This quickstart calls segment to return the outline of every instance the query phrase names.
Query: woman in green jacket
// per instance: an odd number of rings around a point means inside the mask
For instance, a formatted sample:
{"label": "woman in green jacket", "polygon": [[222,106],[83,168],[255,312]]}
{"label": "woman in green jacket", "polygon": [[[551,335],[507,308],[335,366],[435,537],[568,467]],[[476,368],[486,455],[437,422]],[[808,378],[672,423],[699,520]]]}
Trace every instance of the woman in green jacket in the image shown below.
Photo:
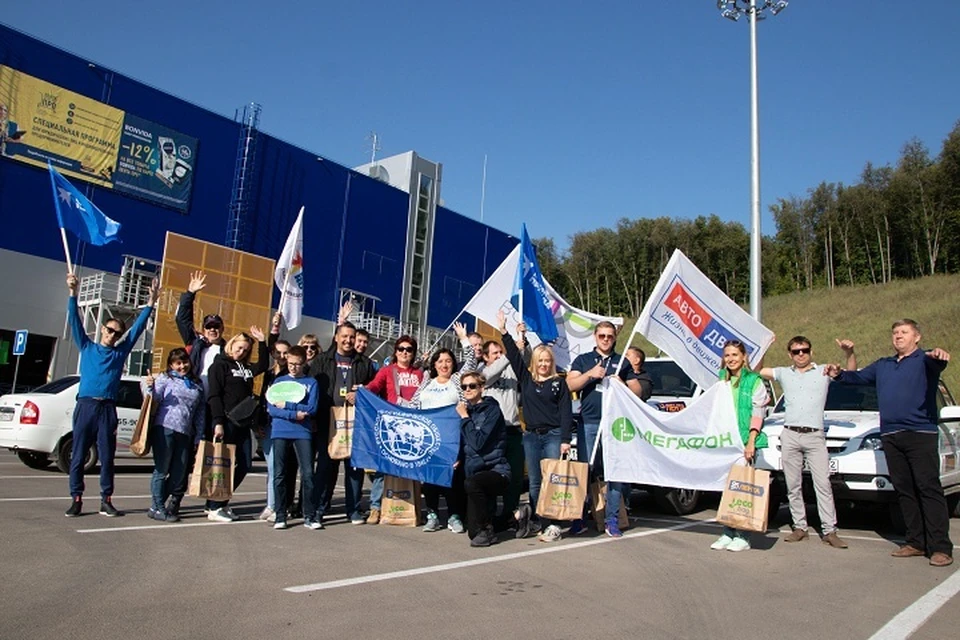
{"label": "woman in green jacket", "polygon": [[[767,448],[767,437],[762,431],[763,421],[769,398],[766,388],[760,375],[749,369],[746,350],[742,342],[735,340],[728,340],[725,344],[723,352],[724,368],[718,373],[721,380],[730,382],[740,435],[744,443],[744,457],[747,464],[752,462],[758,449]],[[730,527],[724,527],[722,535],[710,547],[715,550],[743,551],[750,549],[749,532],[737,530]]]}

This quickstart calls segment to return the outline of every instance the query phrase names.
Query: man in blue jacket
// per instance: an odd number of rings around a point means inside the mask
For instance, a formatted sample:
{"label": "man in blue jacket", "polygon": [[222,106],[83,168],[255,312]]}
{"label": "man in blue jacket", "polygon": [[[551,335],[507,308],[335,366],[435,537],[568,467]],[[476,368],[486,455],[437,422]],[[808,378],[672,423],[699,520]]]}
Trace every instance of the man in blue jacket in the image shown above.
{"label": "man in blue jacket", "polygon": [[117,425],[116,399],[127,358],[146,327],[159,293],[159,282],[154,280],[150,288],[148,301],[128,333],[124,322],[116,318],[108,318],[100,329],[99,342],[94,342],[86,335],[76,298],[79,279],[72,273],[65,279],[69,290],[67,312],[72,334],[80,353],[80,379],[72,426],[73,443],[69,480],[72,502],[65,515],[72,518],[82,513],[82,496],[84,492],[83,465],[90,448],[96,439],[101,468],[100,473],[101,501],[100,514],[112,517],[122,515],[112,504]]}
{"label": "man in blue jacket", "polygon": [[879,405],[881,440],[891,480],[896,491],[906,527],[906,543],[890,555],[900,558],[928,556],[930,565],[943,567],[951,565],[953,545],[949,537],[949,515],[939,475],[939,437],[936,398],[940,375],[950,359],[950,353],[938,348],[925,352],[918,347],[921,337],[918,322],[903,318],[892,325],[892,341],[896,354],[876,361],[860,371],[840,370],[837,364],[825,366],[825,374],[845,383],[876,386]]}

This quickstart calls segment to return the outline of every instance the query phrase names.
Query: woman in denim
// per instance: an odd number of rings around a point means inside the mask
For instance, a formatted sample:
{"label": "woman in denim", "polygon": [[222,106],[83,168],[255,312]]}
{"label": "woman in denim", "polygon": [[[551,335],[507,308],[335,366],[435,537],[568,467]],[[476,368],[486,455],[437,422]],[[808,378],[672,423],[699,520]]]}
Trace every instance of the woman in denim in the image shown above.
{"label": "woman in denim", "polygon": [[[558,375],[552,349],[546,345],[538,345],[533,351],[529,367],[524,366],[522,355],[514,340],[507,331],[505,316],[502,311],[498,313],[498,322],[507,357],[518,380],[526,427],[523,437],[523,444],[529,478],[530,505],[520,509],[517,537],[525,537],[529,532],[529,521],[532,510],[536,507],[541,484],[540,461],[546,459],[558,459],[571,448],[572,404],[570,392],[564,380]],[[547,525],[538,538],[544,542],[554,542],[561,538],[559,525],[543,522]],[[518,328],[522,340],[525,333],[525,324],[519,323]]]}
{"label": "woman in denim", "polygon": [[205,402],[202,384],[192,371],[189,355],[184,348],[175,348],[168,354],[167,371],[155,377],[148,373],[141,383],[142,393],[152,395],[156,412],[152,422],[151,445],[153,449],[154,467],[151,484],[152,504],[146,515],[151,519],[167,522],[179,522],[178,515],[165,509],[165,503],[174,488],[185,482],[189,458],[195,442],[203,431],[205,419]]}
{"label": "woman in denim", "polygon": [[[768,400],[768,394],[762,378],[759,374],[749,369],[745,347],[741,341],[728,339],[723,350],[724,367],[719,373],[720,380],[730,382],[741,437],[744,443],[744,459],[747,464],[752,462],[758,449],[767,448],[767,437],[762,432],[763,421]],[[750,549],[749,532],[738,530],[725,526],[721,536],[710,547],[715,550],[743,551]]]}

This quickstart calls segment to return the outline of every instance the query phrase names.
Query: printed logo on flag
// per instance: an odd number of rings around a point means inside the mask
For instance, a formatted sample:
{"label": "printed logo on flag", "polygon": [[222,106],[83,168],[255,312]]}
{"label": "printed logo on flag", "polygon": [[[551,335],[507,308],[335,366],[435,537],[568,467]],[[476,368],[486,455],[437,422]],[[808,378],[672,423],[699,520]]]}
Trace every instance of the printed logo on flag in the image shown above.
{"label": "printed logo on flag", "polygon": [[740,335],[724,322],[686,285],[678,274],[667,289],[667,293],[659,302],[653,314],[652,320],[656,322],[684,341],[687,349],[698,357],[701,363],[710,368],[714,373],[722,368],[722,355],[724,346],[728,340],[738,340],[743,343],[749,357],[759,348],[757,344]]}
{"label": "printed logo on flag", "polygon": [[625,443],[631,441],[637,434],[637,430],[629,419],[625,417],[621,417],[616,419],[615,419],[611,425],[611,432],[615,439]]}
{"label": "printed logo on flag", "polygon": [[425,466],[433,455],[441,446],[440,430],[433,422],[425,418],[412,416],[408,413],[382,411],[378,413],[374,432],[381,454],[394,464],[400,467],[411,469]]}

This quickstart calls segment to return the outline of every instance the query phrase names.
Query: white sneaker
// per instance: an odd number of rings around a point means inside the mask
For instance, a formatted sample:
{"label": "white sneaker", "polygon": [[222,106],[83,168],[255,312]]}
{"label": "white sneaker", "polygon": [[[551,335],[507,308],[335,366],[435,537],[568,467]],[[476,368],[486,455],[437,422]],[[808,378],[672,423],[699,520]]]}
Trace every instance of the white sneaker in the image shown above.
{"label": "white sneaker", "polygon": [[724,534],[713,543],[710,548],[714,550],[724,550],[728,548],[734,539],[728,535]]}
{"label": "white sneaker", "polygon": [[731,543],[725,548],[729,551],[736,552],[748,550],[751,548],[750,544],[747,540],[743,538],[738,537],[733,539]]}
{"label": "white sneaker", "polygon": [[269,522],[271,516],[274,516],[274,522],[275,520],[275,511],[269,507],[265,507],[258,517],[259,520],[267,521]]}
{"label": "white sneaker", "polygon": [[562,536],[560,528],[556,525],[550,524],[544,531],[539,534],[538,539],[543,542],[555,542],[560,540]]}
{"label": "white sneaker", "polygon": [[275,523],[277,518],[276,519],[276,514],[277,513],[273,512],[266,518],[266,522],[271,523]]}
{"label": "white sneaker", "polygon": [[278,521],[272,526],[276,530],[284,530],[288,528],[286,521]]}
{"label": "white sneaker", "polygon": [[227,515],[231,521],[239,521],[240,517],[236,514],[235,515],[234,511],[228,506],[222,509]]}
{"label": "white sneaker", "polygon": [[207,516],[208,520],[219,522],[233,522],[233,517],[232,519],[225,509],[222,508],[220,509],[208,512]]}

